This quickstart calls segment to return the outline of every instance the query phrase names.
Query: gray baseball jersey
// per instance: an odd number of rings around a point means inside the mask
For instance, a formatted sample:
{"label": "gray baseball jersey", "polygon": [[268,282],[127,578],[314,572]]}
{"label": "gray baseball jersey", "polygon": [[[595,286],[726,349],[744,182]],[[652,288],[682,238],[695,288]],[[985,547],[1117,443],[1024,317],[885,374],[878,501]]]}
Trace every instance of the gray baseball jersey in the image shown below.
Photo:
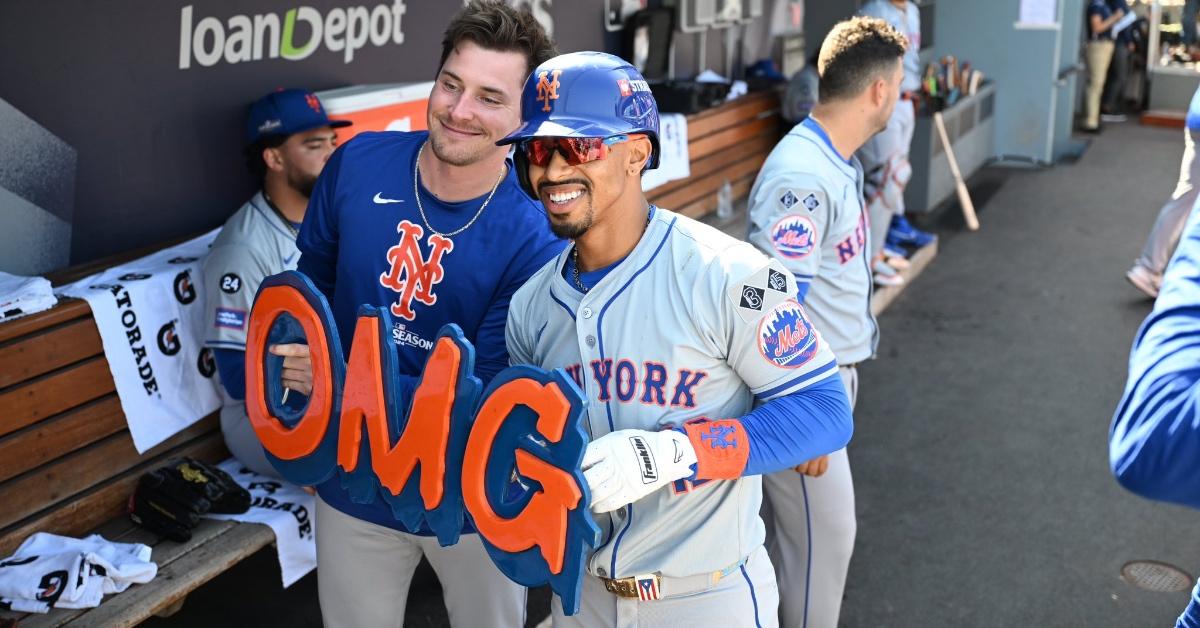
{"label": "gray baseball jersey", "polygon": [[920,89],[921,69],[919,51],[921,44],[919,8],[911,1],[905,3],[905,9],[901,10],[888,0],[872,0],[861,8],[860,14],[885,20],[908,39],[909,45],[903,58],[904,76],[901,85],[901,91],[915,91]]}
{"label": "gray baseball jersey", "polygon": [[[569,249],[541,269],[512,297],[505,336],[512,363],[563,369],[576,380],[588,401],[587,426],[593,439],[619,429],[656,430],[700,417],[723,418],[743,416],[755,402],[790,394],[836,374],[836,359],[795,300],[795,283],[789,272],[747,244],[681,215],[657,208],[636,248],[585,295],[573,288],[561,274]],[[729,569],[763,543],[764,527],[758,513],[761,501],[761,477],[750,476],[737,479],[695,483],[679,481],[620,510],[596,516],[604,536],[602,546],[589,558],[588,571],[595,576],[620,578],[650,573],[679,577]]]}
{"label": "gray baseball jersey", "polygon": [[748,241],[783,263],[799,282],[810,286],[803,299],[814,322],[842,364],[852,364],[874,356],[879,330],[870,309],[872,282],[869,254],[869,231],[862,201],[863,174],[856,158],[846,161],[834,150],[820,126],[810,118],[795,126],[775,147],[761,169],[750,194]]}
{"label": "gray baseball jersey", "polygon": [[[205,347],[245,351],[248,318],[257,289],[265,277],[295,268],[299,257],[294,228],[270,207],[260,191],[229,218],[215,240],[203,267],[206,302],[206,324]],[[278,474],[267,460],[246,415],[244,402],[222,394],[221,427],[227,446],[238,460],[257,472],[272,475]]]}

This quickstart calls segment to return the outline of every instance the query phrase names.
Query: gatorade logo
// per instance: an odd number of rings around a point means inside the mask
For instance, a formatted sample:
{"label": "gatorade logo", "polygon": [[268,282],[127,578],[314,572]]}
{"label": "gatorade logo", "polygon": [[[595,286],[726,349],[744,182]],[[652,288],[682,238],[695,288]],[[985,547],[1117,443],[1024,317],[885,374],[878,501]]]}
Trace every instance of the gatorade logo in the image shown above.
{"label": "gatorade logo", "polygon": [[283,13],[243,14],[234,15],[224,20],[211,16],[198,18],[192,5],[183,6],[180,17],[179,70],[191,69],[193,62],[203,67],[212,67],[222,62],[232,64],[280,58],[292,61],[305,59],[321,48],[342,54],[344,63],[352,63],[357,51],[368,46],[379,47],[404,44],[402,17],[406,12],[405,0],[394,0],[391,4],[383,3],[372,6],[357,6],[333,8],[324,14],[311,6],[299,6]]}

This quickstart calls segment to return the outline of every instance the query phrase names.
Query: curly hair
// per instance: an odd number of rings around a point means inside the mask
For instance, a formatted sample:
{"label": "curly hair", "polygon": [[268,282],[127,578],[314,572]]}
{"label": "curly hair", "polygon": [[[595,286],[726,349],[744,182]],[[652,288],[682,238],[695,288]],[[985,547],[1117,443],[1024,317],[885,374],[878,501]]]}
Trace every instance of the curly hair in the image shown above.
{"label": "curly hair", "polygon": [[907,38],[886,22],[880,19],[868,17],[857,17],[840,22],[834,26],[824,40],[819,53],[817,67],[820,78],[819,85],[819,97],[822,102],[852,98],[863,92],[872,82],[893,68],[897,60],[903,57],[908,45]]}

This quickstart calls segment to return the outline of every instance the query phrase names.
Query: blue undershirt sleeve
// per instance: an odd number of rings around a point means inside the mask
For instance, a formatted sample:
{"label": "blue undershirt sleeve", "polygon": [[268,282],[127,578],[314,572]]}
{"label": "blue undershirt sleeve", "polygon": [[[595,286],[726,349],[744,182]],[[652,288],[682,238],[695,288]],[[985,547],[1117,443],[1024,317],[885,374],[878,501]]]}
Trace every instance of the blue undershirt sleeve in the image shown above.
{"label": "blue undershirt sleeve", "polygon": [[853,419],[846,391],[839,375],[835,373],[821,381],[788,395],[772,399],[740,418],[750,443],[750,452],[743,475],[765,474],[791,468],[812,459],[841,449],[849,442],[853,431]]}
{"label": "blue undershirt sleeve", "polygon": [[1122,486],[1144,497],[1200,508],[1200,425],[1200,219],[1194,212],[1164,278],[1162,289],[1152,312],[1139,331],[1130,354],[1129,373],[1124,394],[1116,410],[1110,432],[1109,453],[1111,470]]}
{"label": "blue undershirt sleeve", "polygon": [[214,348],[213,353],[222,386],[231,397],[237,400],[245,400],[245,352],[241,350]]}

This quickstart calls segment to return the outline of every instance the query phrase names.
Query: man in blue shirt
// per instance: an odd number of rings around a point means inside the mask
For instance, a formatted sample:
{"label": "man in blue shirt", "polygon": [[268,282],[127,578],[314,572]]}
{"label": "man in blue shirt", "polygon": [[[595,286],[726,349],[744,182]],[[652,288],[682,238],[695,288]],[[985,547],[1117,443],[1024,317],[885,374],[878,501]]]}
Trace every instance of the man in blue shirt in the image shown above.
{"label": "man in blue shirt", "polygon": [[1125,11],[1121,9],[1113,10],[1109,5],[1107,0],[1090,0],[1086,10],[1089,33],[1086,49],[1086,56],[1089,73],[1085,104],[1085,118],[1082,129],[1086,132],[1095,133],[1099,131],[1100,102],[1109,66],[1113,56],[1114,42],[1111,27],[1124,16]]}
{"label": "man in blue shirt", "polygon": [[[1200,394],[1200,221],[1194,211],[1165,275],[1161,291],[1153,309],[1136,336],[1131,353],[1126,389],[1115,413],[1110,433],[1109,459],[1112,471],[1122,486],[1144,497],[1200,508],[1200,406],[1196,403]],[[1188,607],[1176,624],[1185,628],[1200,628],[1200,588],[1199,584]]]}
{"label": "man in blue shirt", "polygon": [[[414,386],[440,328],[449,322],[459,325],[476,350],[475,373],[485,384],[508,364],[504,332],[510,297],[530,275],[565,246],[549,230],[543,208],[522,192],[504,147],[494,144],[520,125],[521,89],[532,68],[555,54],[551,40],[527,11],[517,11],[500,2],[471,1],[452,21],[445,34],[441,64],[428,102],[427,133],[363,133],[334,152],[317,183],[298,241],[301,256],[298,267],[329,300],[340,338],[348,355],[358,308],[364,304],[389,308],[394,322],[391,337],[398,349],[400,386]],[[398,626],[403,621],[408,585],[423,554],[439,575],[451,623],[457,627],[524,625],[525,590],[501,574],[469,527],[456,545],[442,548],[428,530],[407,530],[382,498],[359,504],[336,477],[319,485],[317,541],[321,611],[326,626]],[[304,345],[280,345],[271,352],[285,356],[283,379],[289,389],[306,394],[311,391],[311,366]]]}

